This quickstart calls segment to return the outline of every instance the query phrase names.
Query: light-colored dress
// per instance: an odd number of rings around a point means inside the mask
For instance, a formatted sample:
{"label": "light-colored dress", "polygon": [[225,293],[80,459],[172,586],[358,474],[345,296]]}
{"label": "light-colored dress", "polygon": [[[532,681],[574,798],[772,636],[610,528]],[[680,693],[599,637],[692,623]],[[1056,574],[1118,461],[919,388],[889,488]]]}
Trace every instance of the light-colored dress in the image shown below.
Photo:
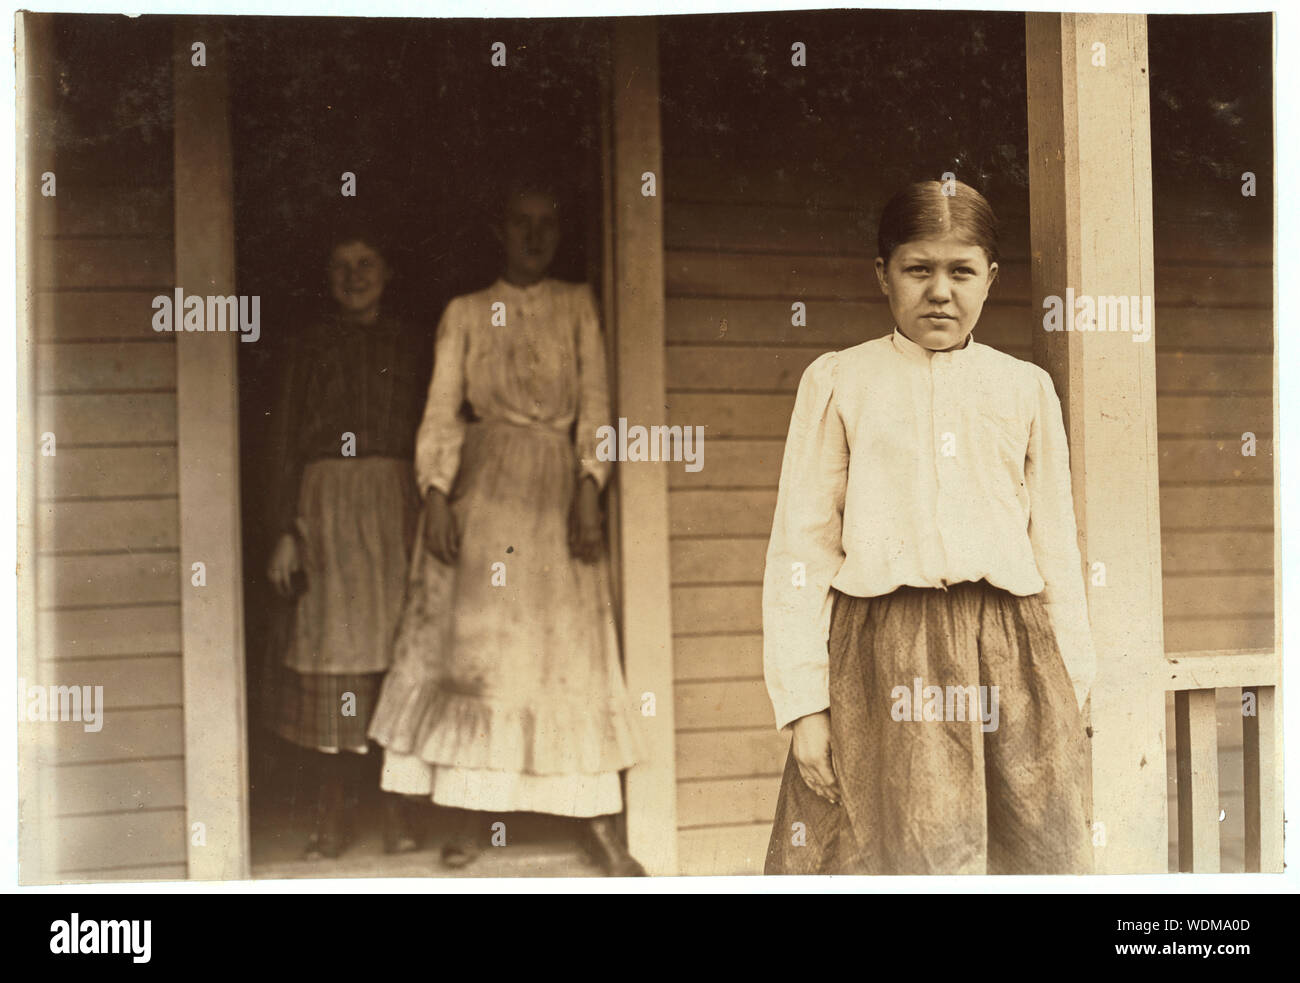
{"label": "light-colored dress", "polygon": [[627,695],[620,667],[607,557],[591,565],[572,558],[568,543],[570,515],[577,481],[588,474],[603,488],[610,465],[596,459],[596,429],[608,421],[605,352],[593,298],[588,287],[548,279],[524,289],[499,280],[486,290],[453,299],[439,324],[433,378],[416,448],[416,473],[421,490],[434,487],[448,495],[460,532],[459,559],[448,567],[417,544],[393,657],[369,734],[386,748],[382,786],[388,791],[430,795],[438,804],[488,811],[532,811],[574,816],[607,815],[622,810],[619,772],[637,761],[635,706]]}

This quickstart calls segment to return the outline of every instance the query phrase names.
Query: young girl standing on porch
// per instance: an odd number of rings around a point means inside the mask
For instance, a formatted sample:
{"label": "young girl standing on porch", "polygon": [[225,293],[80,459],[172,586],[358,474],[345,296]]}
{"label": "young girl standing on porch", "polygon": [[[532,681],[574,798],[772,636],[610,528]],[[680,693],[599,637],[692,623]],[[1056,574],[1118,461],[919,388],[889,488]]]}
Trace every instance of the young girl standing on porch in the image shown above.
{"label": "young girl standing on porch", "polygon": [[443,861],[454,867],[472,862],[493,823],[508,811],[543,813],[585,818],[592,852],[611,875],[643,874],[616,834],[612,816],[622,811],[620,772],[635,763],[635,715],[621,675],[598,502],[610,465],[596,458],[596,431],[608,418],[604,346],[590,289],[546,277],[557,250],[560,218],[556,195],[545,187],[519,180],[505,193],[497,231],[504,250],[504,273],[490,288],[451,300],[438,327],[434,373],[416,446],[416,472],[426,502],[391,671],[383,686],[370,734],[386,748],[383,789],[431,797],[437,804],[462,810],[460,828],[443,850]]}
{"label": "young girl standing on porch", "polygon": [[765,572],[763,603],[765,676],[779,727],[793,733],[767,857],[767,873],[949,874],[956,873],[1082,873],[1091,871],[1089,749],[1081,713],[1095,670],[1072,501],[1068,453],[1060,405],[1046,371],[980,344],[971,336],[997,272],[996,219],[987,201],[973,187],[926,182],[909,186],[888,202],[880,219],[876,273],[896,325],[892,335],[818,358],[803,374],[790,424]]}
{"label": "young girl standing on porch", "polygon": [[[327,278],[335,313],[311,324],[290,351],[278,416],[284,439],[277,520],[280,535],[268,564],[268,579],[282,596],[295,599],[292,635],[275,677],[275,691],[269,704],[272,728],[282,737],[316,753],[316,815],[306,852],[309,859],[338,856],[349,836],[345,804],[347,786],[357,789],[367,743],[366,730],[385,670],[402,599],[419,498],[410,473],[423,384],[416,349],[423,342],[380,307],[391,273],[377,238],[364,227],[338,233],[328,259]],[[398,796],[386,798],[384,842],[389,853],[416,847]]]}

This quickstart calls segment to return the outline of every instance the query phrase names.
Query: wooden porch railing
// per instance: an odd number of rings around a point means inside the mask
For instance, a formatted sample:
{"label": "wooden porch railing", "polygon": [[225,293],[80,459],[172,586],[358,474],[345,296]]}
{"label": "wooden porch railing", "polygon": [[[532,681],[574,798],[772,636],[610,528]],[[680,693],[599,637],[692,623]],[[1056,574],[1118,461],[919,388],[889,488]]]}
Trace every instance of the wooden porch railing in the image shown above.
{"label": "wooden porch railing", "polygon": [[1183,872],[1211,873],[1220,871],[1220,811],[1216,689],[1238,687],[1254,697],[1254,715],[1243,713],[1243,781],[1245,816],[1245,871],[1250,872],[1281,872],[1283,829],[1281,786],[1280,669],[1277,654],[1271,651],[1175,653],[1169,657],[1169,675],[1164,689],[1174,692],[1178,867]]}

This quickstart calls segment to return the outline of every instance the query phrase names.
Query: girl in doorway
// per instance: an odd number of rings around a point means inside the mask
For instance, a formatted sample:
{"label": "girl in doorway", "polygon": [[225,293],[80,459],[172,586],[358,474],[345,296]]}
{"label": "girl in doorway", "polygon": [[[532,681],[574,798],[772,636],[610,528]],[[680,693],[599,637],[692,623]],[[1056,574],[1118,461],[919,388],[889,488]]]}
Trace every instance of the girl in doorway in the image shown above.
{"label": "girl in doorway", "polygon": [[[278,539],[268,564],[268,579],[281,595],[295,600],[291,640],[283,654],[272,724],[279,736],[316,753],[317,808],[305,855],[310,859],[338,856],[349,834],[344,814],[346,793],[359,787],[359,772],[368,749],[366,730],[390,655],[419,504],[410,469],[420,412],[422,381],[412,350],[416,341],[400,322],[380,310],[392,273],[376,237],[365,229],[338,235],[329,254],[327,276],[335,313],[313,324],[292,346],[281,399],[281,421],[287,435],[281,464]],[[392,853],[416,848],[398,797],[386,801],[385,848]]]}
{"label": "girl in doorway", "polygon": [[420,795],[462,811],[460,827],[443,851],[443,862],[456,868],[474,860],[495,817],[512,810],[585,818],[591,851],[612,876],[644,873],[615,833],[614,815],[622,811],[620,772],[636,762],[634,713],[621,675],[598,500],[610,466],[595,456],[597,428],[608,420],[605,350],[590,288],[547,277],[559,240],[559,201],[552,189],[524,180],[509,185],[496,231],[504,250],[504,273],[489,288],[451,300],[438,327],[435,368],[416,448],[416,475],[425,500],[420,537],[394,653],[369,733],[386,748],[382,785],[386,790]]}
{"label": "girl in doorway", "polygon": [[1076,533],[1065,430],[1052,382],[1044,370],[976,342],[971,335],[997,273],[996,219],[986,199],[967,185],[913,184],[890,200],[880,216],[876,273],[896,325],[892,335],[818,358],[802,375],[789,430],[765,572],[763,603],[765,673],[778,727],[793,732],[766,863],[767,873],[1082,873],[1091,871],[1090,758],[1082,714],[1095,669]]}

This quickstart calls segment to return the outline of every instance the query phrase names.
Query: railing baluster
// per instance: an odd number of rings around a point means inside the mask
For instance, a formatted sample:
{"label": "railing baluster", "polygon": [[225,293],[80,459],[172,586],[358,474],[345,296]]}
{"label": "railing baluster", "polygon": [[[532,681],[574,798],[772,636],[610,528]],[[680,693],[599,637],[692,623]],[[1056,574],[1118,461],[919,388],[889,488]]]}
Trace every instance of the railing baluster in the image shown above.
{"label": "railing baluster", "polygon": [[1282,839],[1278,791],[1276,780],[1277,718],[1274,686],[1262,686],[1242,689],[1243,697],[1254,696],[1254,714],[1244,713],[1246,702],[1243,698],[1243,752],[1245,819],[1245,871],[1250,872],[1280,872],[1282,868]]}
{"label": "railing baluster", "polygon": [[1219,799],[1215,690],[1211,689],[1180,690],[1175,693],[1176,762],[1177,770],[1179,870],[1184,872],[1215,873],[1220,872]]}

